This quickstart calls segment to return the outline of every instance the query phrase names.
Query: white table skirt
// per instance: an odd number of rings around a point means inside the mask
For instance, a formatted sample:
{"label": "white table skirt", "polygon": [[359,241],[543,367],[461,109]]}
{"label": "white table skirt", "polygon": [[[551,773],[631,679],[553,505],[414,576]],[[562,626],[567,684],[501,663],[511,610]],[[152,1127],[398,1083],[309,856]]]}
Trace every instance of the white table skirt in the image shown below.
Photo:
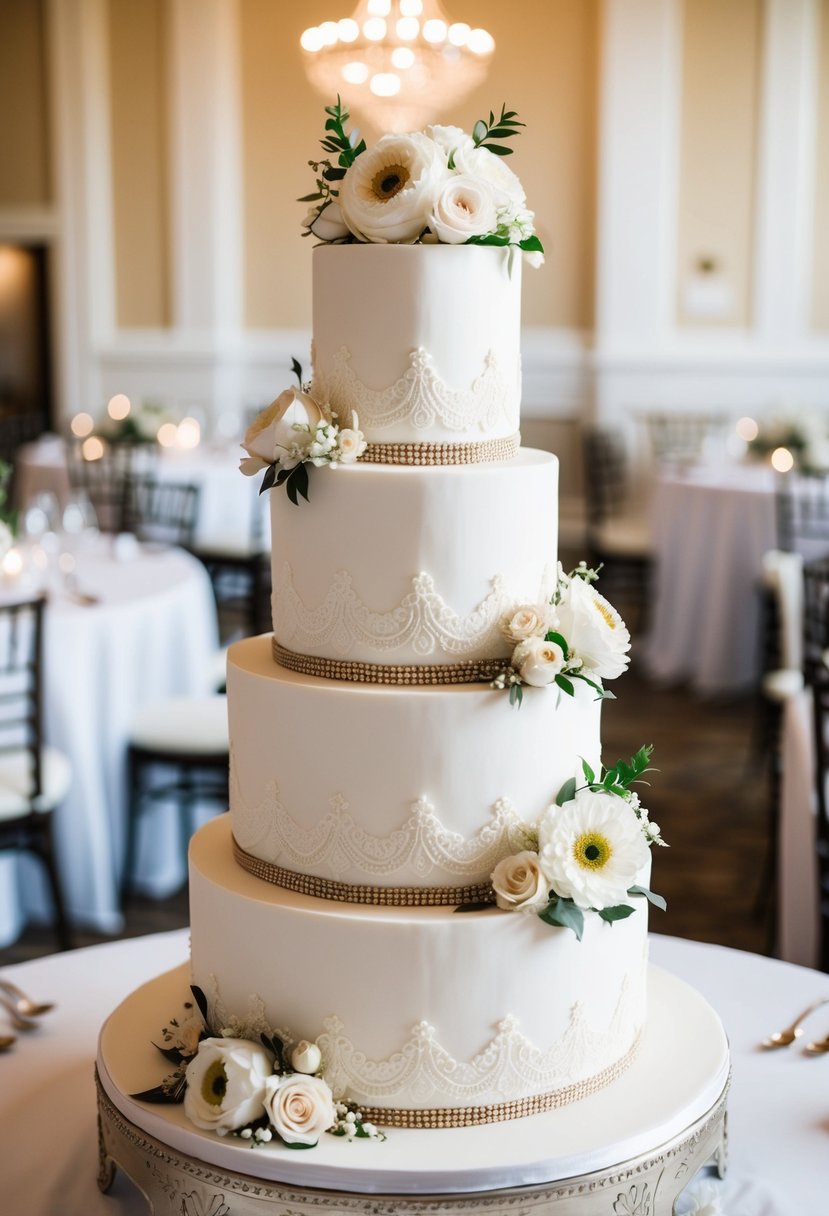
{"label": "white table skirt", "polygon": [[[114,561],[109,540],[102,537],[93,553],[77,553],[78,588],[101,598],[95,606],[82,606],[53,591],[45,615],[44,660],[44,724],[47,741],[67,754],[72,766],[71,791],[55,815],[56,852],[70,918],[78,924],[102,932],[118,932],[123,924],[118,903],[118,885],[125,844],[126,806],[125,759],[129,729],[136,711],[144,705],[178,695],[202,695],[210,691],[211,658],[218,644],[217,616],[210,582],[200,561],[177,549],[134,548],[130,560]],[[137,884],[156,896],[167,895],[182,884],[185,874],[175,817],[158,806],[143,817],[137,864]],[[40,868],[30,857],[0,857],[0,943],[15,939],[27,917],[43,918],[52,909]]]}
{"label": "white table skirt", "polygon": [[[55,999],[58,1008],[43,1018],[40,1030],[19,1038],[14,1050],[0,1060],[0,1141],[3,1147],[3,1209],[31,1216],[147,1216],[144,1201],[121,1173],[107,1197],[96,1190],[97,1138],[93,1070],[99,1026],[109,1012],[139,984],[187,959],[187,931],[179,931],[53,956],[9,969],[4,973],[38,999]],[[733,1080],[729,1104],[729,1175],[725,1182],[723,1216],[822,1216],[829,1187],[827,1058],[807,1059],[798,1047],[772,1053],[757,1050],[762,1037],[785,1025],[818,996],[829,995],[829,975],[722,948],[653,935],[651,942],[651,960],[689,982],[705,995],[723,1019],[733,1055]],[[829,1007],[815,1014],[808,1028],[817,1035],[829,1032]],[[504,1136],[521,1134],[519,1121],[504,1125]]]}
{"label": "white table skirt", "polygon": [[656,579],[651,621],[644,655],[646,667],[655,679],[669,683],[687,682],[703,695],[745,691],[755,685],[760,675],[760,601],[758,591],[763,555],[776,544],[774,474],[760,465],[724,469],[703,469],[681,476],[664,474],[657,480],[652,501],[653,536]]}

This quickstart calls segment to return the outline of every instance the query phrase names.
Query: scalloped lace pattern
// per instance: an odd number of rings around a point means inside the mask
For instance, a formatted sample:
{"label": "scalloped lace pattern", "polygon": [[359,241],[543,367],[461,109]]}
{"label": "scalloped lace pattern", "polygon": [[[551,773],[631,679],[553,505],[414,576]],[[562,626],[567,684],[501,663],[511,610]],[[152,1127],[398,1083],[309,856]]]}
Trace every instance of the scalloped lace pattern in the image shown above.
{"label": "scalloped lace pattern", "polygon": [[490,351],[485,358],[483,370],[468,390],[451,389],[436,371],[430,353],[421,346],[410,353],[410,365],[397,381],[383,389],[371,389],[360,381],[350,364],[351,353],[344,345],[336,352],[326,373],[314,370],[312,392],[317,400],[326,401],[337,411],[357,410],[363,432],[370,433],[406,421],[417,430],[424,431],[437,425],[454,432],[475,430],[490,431],[503,421],[509,425],[516,424],[520,407],[520,374],[511,384],[502,376],[495,355]]}
{"label": "scalloped lace pattern", "polygon": [[350,880],[386,885],[402,875],[408,882],[429,880],[436,885],[469,885],[486,880],[501,858],[529,847],[528,828],[509,801],[501,798],[492,808],[491,817],[470,839],[445,828],[428,799],[416,800],[405,823],[385,835],[375,835],[363,829],[351,813],[348,801],[341,793],[329,799],[329,811],[313,825],[307,828],[292,817],[280,799],[276,780],[267,783],[262,800],[254,807],[246,803],[242,796],[236,763],[231,752],[231,800],[234,834],[242,849],[286,868],[339,880],[350,874]]}
{"label": "scalloped lace pattern", "polygon": [[[385,1060],[372,1059],[352,1044],[343,1021],[335,1014],[323,1020],[323,1031],[316,1040],[323,1056],[324,1074],[336,1097],[350,1096],[361,1102],[390,1106],[466,1106],[495,1101],[506,1101],[567,1086],[599,1072],[619,1060],[629,1048],[645,1017],[634,986],[624,981],[610,1025],[592,1026],[583,1005],[574,1004],[563,1036],[546,1050],[537,1047],[521,1032],[519,1019],[508,1014],[497,1025],[495,1034],[482,1050],[467,1060],[458,1059],[440,1045],[435,1028],[426,1021],[416,1022],[407,1041]],[[234,1035],[258,1039],[261,1032],[273,1033],[264,1018],[264,1003],[259,996],[251,995],[248,1010],[240,1016],[230,1016],[221,999],[217,979],[211,975],[208,996],[211,1027],[228,1027]],[[295,1039],[281,1029],[278,1033],[289,1046]]]}
{"label": "scalloped lace pattern", "polygon": [[422,571],[412,579],[412,589],[396,608],[380,613],[367,606],[354,587],[352,575],[344,569],[337,572],[323,600],[314,608],[307,606],[298,593],[290,563],[284,562],[274,593],[275,630],[279,642],[298,652],[311,653],[322,651],[343,658],[359,645],[381,653],[406,648],[423,657],[438,652],[455,657],[494,658],[505,656],[510,650],[499,629],[499,619],[514,604],[550,598],[553,572],[545,568],[540,587],[532,587],[528,577],[509,582],[501,575],[494,576],[490,593],[468,614],[457,613],[438,594],[432,576]]}

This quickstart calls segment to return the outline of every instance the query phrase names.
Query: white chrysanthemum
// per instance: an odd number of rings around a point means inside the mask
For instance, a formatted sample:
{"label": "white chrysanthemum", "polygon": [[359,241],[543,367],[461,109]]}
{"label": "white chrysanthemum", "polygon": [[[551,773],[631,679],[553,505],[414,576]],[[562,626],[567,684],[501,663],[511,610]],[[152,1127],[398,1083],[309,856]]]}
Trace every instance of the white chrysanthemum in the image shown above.
{"label": "white chrysanthemum", "polygon": [[207,1038],[200,1043],[198,1052],[186,1068],[185,1115],[196,1127],[224,1134],[254,1121],[263,1114],[267,1080],[273,1069],[273,1057],[260,1045],[244,1039]]}
{"label": "white chrysanthemum", "polygon": [[625,800],[614,794],[583,789],[562,806],[551,806],[544,812],[538,825],[540,862],[551,887],[560,897],[572,899],[581,909],[601,909],[623,903],[640,870],[647,865],[648,847],[635,813]]}
{"label": "white chrysanthemum", "polygon": [[374,147],[358,156],[340,184],[339,203],[343,217],[352,233],[361,240],[373,243],[414,243],[425,229],[437,194],[448,173],[443,152],[434,141],[421,133],[383,136]]}
{"label": "white chrysanthemum", "polygon": [[580,577],[574,577],[568,581],[557,609],[558,629],[568,642],[572,654],[582,661],[585,673],[600,679],[615,679],[624,672],[630,661],[628,654],[631,642],[629,631],[616,609],[590,584]]}

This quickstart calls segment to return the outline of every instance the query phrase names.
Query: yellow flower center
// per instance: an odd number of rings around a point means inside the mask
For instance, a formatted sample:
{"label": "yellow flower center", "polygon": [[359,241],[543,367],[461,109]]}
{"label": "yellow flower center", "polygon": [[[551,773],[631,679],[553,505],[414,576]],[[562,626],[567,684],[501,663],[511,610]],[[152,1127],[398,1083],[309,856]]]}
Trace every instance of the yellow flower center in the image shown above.
{"label": "yellow flower center", "polygon": [[577,864],[583,868],[596,871],[603,868],[611,858],[613,850],[609,841],[606,837],[596,832],[588,832],[579,837],[573,844],[573,855]]}
{"label": "yellow flower center", "polygon": [[227,1090],[227,1076],[221,1060],[215,1060],[208,1068],[203,1076],[201,1089],[203,1101],[214,1106],[221,1106]]}
{"label": "yellow flower center", "polygon": [[372,179],[372,191],[375,197],[383,202],[389,200],[402,190],[410,179],[409,169],[400,164],[392,164],[383,167]]}
{"label": "yellow flower center", "polygon": [[609,628],[616,629],[616,622],[608,604],[607,604],[596,598],[593,602],[596,609],[603,618]]}

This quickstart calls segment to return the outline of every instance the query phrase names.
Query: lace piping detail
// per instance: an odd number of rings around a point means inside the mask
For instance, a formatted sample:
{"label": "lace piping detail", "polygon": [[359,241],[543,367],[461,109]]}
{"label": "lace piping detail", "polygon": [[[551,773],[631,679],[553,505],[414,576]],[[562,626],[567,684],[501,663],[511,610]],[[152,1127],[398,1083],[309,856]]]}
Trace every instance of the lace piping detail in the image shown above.
{"label": "lace piping detail", "polygon": [[494,576],[490,593],[468,614],[457,613],[437,593],[432,575],[422,572],[412,579],[412,588],[398,606],[384,613],[370,609],[356,592],[350,572],[338,570],[322,602],[312,609],[305,604],[296,589],[292,567],[284,562],[274,597],[279,644],[304,654],[322,649],[346,657],[358,644],[382,653],[408,648],[421,657],[439,652],[452,656],[486,659],[503,657],[506,645],[499,629],[499,620],[509,607],[521,601],[550,598],[552,572],[545,568],[540,587],[530,588],[528,579],[520,579],[521,587],[510,586],[502,575]]}
{"label": "lace piping detail", "polygon": [[421,347],[411,351],[409,367],[396,382],[383,389],[372,389],[362,383],[351,366],[351,352],[343,345],[333,357],[329,369],[324,375],[315,368],[312,389],[315,399],[329,402],[336,411],[357,409],[362,429],[367,433],[384,429],[405,420],[421,432],[438,425],[455,432],[474,430],[490,431],[503,421],[508,423],[517,420],[520,407],[520,376],[510,383],[501,374],[495,355],[491,351],[486,355],[482,372],[468,390],[451,389],[435,370],[430,353]]}
{"label": "lace piping detail", "polygon": [[[373,1059],[355,1047],[340,1016],[326,1016],[316,1042],[322,1052],[324,1075],[336,1097],[393,1109],[397,1106],[453,1108],[514,1101],[529,1095],[555,1092],[578,1086],[627,1060],[645,1016],[635,989],[625,979],[609,1026],[592,1026],[582,1004],[572,1006],[568,1025],[560,1038],[546,1050],[538,1047],[522,1033],[518,1018],[508,1014],[496,1026],[494,1035],[481,1051],[468,1060],[456,1058],[439,1043],[436,1029],[425,1020],[415,1024],[407,1041],[386,1059]],[[234,1035],[258,1040],[261,1033],[273,1033],[266,1020],[263,998],[251,994],[247,1011],[233,1016],[222,1001],[216,976],[210,975],[207,992],[210,1026],[230,1030]],[[295,1041],[292,1033],[277,1030],[287,1046]]]}
{"label": "lace piping detail", "polygon": [[276,780],[267,783],[262,800],[253,807],[244,801],[234,756],[231,750],[230,774],[234,837],[242,849],[292,870],[340,879],[344,874],[357,874],[367,881],[387,883],[401,874],[407,881],[439,878],[452,886],[486,881],[500,858],[529,847],[528,828],[508,799],[501,799],[491,808],[491,818],[470,839],[446,828],[427,799],[416,800],[405,823],[383,836],[367,832],[352,815],[348,801],[340,792],[329,800],[329,811],[310,828],[299,823],[282,804]]}

